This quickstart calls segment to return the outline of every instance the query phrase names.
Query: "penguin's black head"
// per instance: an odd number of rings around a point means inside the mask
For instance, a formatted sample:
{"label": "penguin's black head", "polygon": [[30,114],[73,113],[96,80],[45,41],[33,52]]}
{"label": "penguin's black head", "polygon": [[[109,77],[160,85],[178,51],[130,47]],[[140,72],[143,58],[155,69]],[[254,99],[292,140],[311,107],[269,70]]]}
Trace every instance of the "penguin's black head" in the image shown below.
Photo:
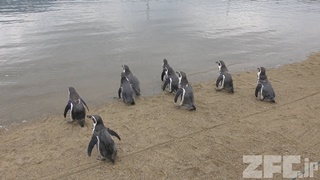
{"label": "penguin's black head", "polygon": [[122,72],[121,75],[121,83],[125,81],[129,81],[129,80],[126,75],[125,72]]}
{"label": "penguin's black head", "polygon": [[69,87],[68,90],[69,88],[69,93],[71,93],[76,92],[74,87]]}
{"label": "penguin's black head", "polygon": [[74,106],[81,103],[81,99],[75,99],[77,100],[72,100],[71,102],[73,105]]}
{"label": "penguin's black head", "polygon": [[225,65],[224,61],[220,60],[221,61],[216,61],[217,65],[218,63],[218,68],[219,72],[226,71],[228,71]]}
{"label": "penguin's black head", "polygon": [[178,75],[179,83],[179,88],[184,87],[188,85],[188,79],[187,81],[186,73],[185,73],[182,71],[176,71],[177,75]]}
{"label": "penguin's black head", "polygon": [[264,67],[261,67],[257,68],[258,70],[257,76],[258,80],[263,80],[267,79],[266,72],[265,68]]}
{"label": "penguin's black head", "polygon": [[126,65],[122,65],[123,69],[123,72],[127,74],[131,73],[131,72],[128,66]]}
{"label": "penguin's black head", "polygon": [[92,119],[94,125],[103,124],[102,118],[98,115],[88,115],[87,117]]}
{"label": "penguin's black head", "polygon": [[179,79],[183,78],[182,77],[182,75],[181,71],[176,71],[176,75],[177,74]]}
{"label": "penguin's black head", "polygon": [[166,67],[164,67],[163,70],[168,77],[168,68]]}
{"label": "penguin's black head", "polygon": [[163,59],[163,66],[168,64],[168,63],[167,59]]}
{"label": "penguin's black head", "polygon": [[71,87],[69,87],[68,91],[69,97],[70,99],[75,100],[79,99],[80,97],[76,91],[75,88]]}

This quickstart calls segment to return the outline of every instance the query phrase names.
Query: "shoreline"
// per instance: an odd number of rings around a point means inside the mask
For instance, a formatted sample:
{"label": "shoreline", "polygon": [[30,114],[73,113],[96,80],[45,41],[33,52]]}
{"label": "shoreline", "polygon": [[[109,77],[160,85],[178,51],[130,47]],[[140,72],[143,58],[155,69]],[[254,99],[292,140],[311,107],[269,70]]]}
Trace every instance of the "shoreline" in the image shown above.
{"label": "shoreline", "polygon": [[[143,178],[147,179],[154,178],[190,179],[194,178],[207,179],[211,177],[233,179],[241,178],[243,170],[247,167],[242,161],[243,155],[299,155],[303,158],[309,158],[312,162],[320,160],[320,150],[316,148],[319,143],[320,127],[319,121],[320,111],[320,85],[317,73],[320,66],[320,52],[308,56],[307,60],[300,62],[284,65],[277,68],[267,69],[266,73],[276,93],[276,104],[255,100],[254,93],[256,82],[256,71],[248,71],[236,73],[232,73],[236,93],[214,92],[215,79],[207,82],[192,83],[197,108],[196,112],[190,112],[183,108],[174,108],[173,95],[168,93],[138,98],[135,106],[128,106],[121,102],[106,103],[103,107],[90,109],[86,114],[97,114],[101,116],[106,126],[116,131],[121,137],[122,141],[114,140],[118,148],[118,157],[115,166],[108,162],[101,162],[96,160],[97,153],[95,148],[91,158],[86,156],[86,149],[91,137],[92,125],[90,120],[86,119],[87,126],[81,128],[77,123],[69,124],[65,122],[63,116],[50,116],[22,124],[12,128],[8,131],[0,130],[1,138],[0,156],[2,160],[0,164],[0,172],[5,179],[87,179],[91,177],[98,179],[107,177],[112,179],[123,178],[139,179]],[[315,171],[315,177],[320,177],[320,172]],[[303,166],[295,166],[295,169],[303,169]],[[282,176],[277,174],[274,178]]]}
{"label": "shoreline", "polygon": [[[28,111],[24,110],[24,114],[20,114],[16,117],[13,115],[5,115],[6,118],[11,116],[13,119],[9,120],[5,120],[3,124],[0,124],[0,131],[10,129],[16,126],[20,126],[30,122],[34,122],[36,120],[40,120],[46,118],[54,117],[58,117],[62,114],[65,104],[58,103],[63,99],[67,99],[67,94],[63,94],[63,98],[62,98],[61,93],[58,98],[56,93],[54,97],[59,99],[59,102],[53,102],[54,107],[53,110],[47,109],[50,108],[46,106],[47,112],[41,114],[41,113],[36,112],[36,115],[32,116],[29,107]],[[189,74],[187,72],[188,79],[194,84],[205,83],[211,81],[215,81],[218,73],[216,65],[212,59],[213,65],[206,70],[193,72]],[[104,95],[99,96],[99,100],[95,95],[95,98],[89,98],[85,96],[84,97],[89,106],[90,109],[100,109],[108,104],[116,101],[117,92],[114,90],[114,96],[110,95],[110,91],[109,93]],[[244,62],[236,63],[226,64],[231,74],[248,73],[257,69],[251,65],[247,66],[242,64],[248,64],[248,62],[242,61]],[[163,94],[161,87],[160,88],[161,81],[159,81],[159,87],[157,92],[153,86],[150,82],[146,85],[149,88],[148,93],[143,93],[142,97],[146,98]],[[300,63],[304,61],[296,59],[292,62],[284,63],[275,63],[271,66],[266,68],[273,69],[288,65],[289,64]],[[88,91],[87,94],[84,88],[82,91],[79,91],[81,95],[88,95]],[[52,101],[48,99],[44,99],[44,103],[52,103]],[[57,109],[56,106],[61,106],[60,110]],[[313,54],[317,53],[310,53],[306,58]],[[18,106],[23,106],[19,103]],[[26,119],[21,117],[26,116]],[[16,111],[18,109],[11,109]],[[8,124],[9,121],[13,121],[12,122]],[[159,69],[159,75],[161,72]],[[180,68],[176,70],[181,70]],[[42,96],[47,96],[46,94]],[[40,96],[36,98],[41,98]],[[22,103],[26,104],[27,102]],[[27,99],[23,100],[26,101]],[[144,91],[144,89],[141,90]]]}

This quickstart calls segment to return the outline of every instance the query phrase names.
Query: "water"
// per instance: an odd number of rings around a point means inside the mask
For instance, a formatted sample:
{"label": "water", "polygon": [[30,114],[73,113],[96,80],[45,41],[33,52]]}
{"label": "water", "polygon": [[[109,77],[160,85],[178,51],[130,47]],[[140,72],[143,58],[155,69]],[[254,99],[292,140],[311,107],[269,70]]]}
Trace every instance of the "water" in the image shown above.
{"label": "water", "polygon": [[160,78],[162,61],[165,57],[175,69],[185,71],[189,76],[189,81],[198,82],[216,78],[217,74],[215,60],[224,60],[232,72],[253,69],[259,66],[274,67],[284,64],[303,60],[311,53],[319,51],[320,47],[320,1],[304,0],[272,0],[268,1],[240,0],[204,0],[200,1],[190,0],[164,0],[160,1],[144,0],[115,0],[31,1],[0,0],[0,125],[6,125],[50,114],[62,114],[67,101],[67,88],[73,85],[89,106],[95,107],[111,101],[112,97],[116,96],[120,81],[121,65],[127,64],[140,80],[143,96],[147,96],[160,93]]}

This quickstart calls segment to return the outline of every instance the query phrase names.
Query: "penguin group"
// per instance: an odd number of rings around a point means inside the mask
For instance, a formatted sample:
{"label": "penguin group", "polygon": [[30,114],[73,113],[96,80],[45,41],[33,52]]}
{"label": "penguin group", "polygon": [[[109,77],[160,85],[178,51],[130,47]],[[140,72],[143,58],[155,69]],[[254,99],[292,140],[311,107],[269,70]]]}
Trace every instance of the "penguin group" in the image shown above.
{"label": "penguin group", "polygon": [[[99,154],[97,159],[103,161],[108,160],[115,164],[117,153],[117,148],[115,142],[112,138],[112,136],[117,138],[120,141],[121,139],[117,132],[105,126],[102,118],[98,115],[86,115],[86,111],[90,110],[85,102],[76,91],[74,87],[68,87],[68,101],[63,114],[65,119],[69,110],[70,112],[70,118],[69,123],[77,122],[82,127],[84,127],[86,117],[92,120],[93,125],[92,136],[88,145],[87,154],[90,158],[94,146],[96,146]],[[169,64],[167,59],[163,59],[161,78],[162,84],[162,91],[167,91],[175,96],[173,100],[176,104],[180,98],[179,107],[186,106],[188,111],[196,111],[195,99],[192,87],[187,78],[187,74],[183,71],[174,71],[172,67]],[[125,103],[129,105],[136,105],[135,98],[141,95],[140,88],[140,82],[136,76],[131,71],[128,65],[122,65],[122,69],[120,79],[120,86],[118,90],[118,97]],[[261,101],[267,101],[275,103],[275,93],[267,77],[265,68],[259,66],[257,76],[257,85],[254,94],[257,99]],[[220,91],[224,90],[232,94],[234,93],[234,88],[232,76],[228,70],[224,61],[216,61],[219,73],[215,85],[215,90]]]}

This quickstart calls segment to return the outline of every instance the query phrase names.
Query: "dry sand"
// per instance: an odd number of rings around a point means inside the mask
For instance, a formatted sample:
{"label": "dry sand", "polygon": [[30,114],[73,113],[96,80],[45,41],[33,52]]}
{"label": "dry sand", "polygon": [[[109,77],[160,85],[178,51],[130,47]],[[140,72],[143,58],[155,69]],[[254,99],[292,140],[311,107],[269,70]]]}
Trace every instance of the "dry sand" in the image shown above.
{"label": "dry sand", "polygon": [[[118,149],[118,158],[115,165],[107,161],[103,162],[96,160],[98,154],[95,148],[91,157],[86,154],[87,146],[91,138],[92,122],[87,118],[88,127],[81,128],[78,124],[67,124],[62,115],[54,117],[49,117],[14,127],[7,131],[2,129],[0,144],[0,175],[2,179],[168,179],[242,179],[242,172],[247,166],[243,161],[243,155],[300,155],[313,161],[320,161],[320,120],[320,53],[311,56],[304,62],[287,65],[274,69],[267,69],[267,75],[276,93],[276,104],[262,102],[255,100],[254,93],[256,82],[256,71],[233,74],[235,89],[235,94],[214,91],[214,80],[204,83],[193,83],[197,108],[196,112],[190,112],[183,108],[174,108],[173,95],[165,92],[153,97],[140,97],[135,106],[128,106],[118,101],[110,103],[98,109],[91,109],[89,114],[99,114],[103,119],[106,125],[117,132],[122,137],[121,141],[115,139]],[[303,170],[303,166],[293,166],[297,170]],[[315,176],[320,179],[320,172],[316,172]],[[281,179],[281,174],[274,177]]]}

